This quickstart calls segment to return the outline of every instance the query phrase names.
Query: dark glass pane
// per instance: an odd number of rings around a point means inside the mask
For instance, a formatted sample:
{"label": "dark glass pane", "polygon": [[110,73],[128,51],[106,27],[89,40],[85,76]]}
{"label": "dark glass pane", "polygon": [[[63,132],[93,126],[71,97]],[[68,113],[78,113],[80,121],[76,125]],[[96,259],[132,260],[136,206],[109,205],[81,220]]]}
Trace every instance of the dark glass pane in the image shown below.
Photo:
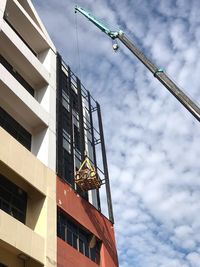
{"label": "dark glass pane", "polygon": [[80,251],[83,255],[84,253],[84,244],[82,240],[80,238],[79,240],[79,253]]}
{"label": "dark glass pane", "polygon": [[29,150],[31,149],[31,134],[24,128],[13,118],[4,110],[1,107],[0,109],[0,126],[1,126],[11,135],[23,145]]}
{"label": "dark glass pane", "polygon": [[11,193],[6,190],[5,189],[0,187],[0,198],[1,198],[7,201],[8,203],[11,199]]}
{"label": "dark glass pane", "polygon": [[73,234],[73,246],[76,250],[77,249],[77,245],[78,239],[77,235]]}
{"label": "dark glass pane", "polygon": [[73,244],[72,233],[68,228],[67,230],[67,243],[72,246]]}
{"label": "dark glass pane", "polygon": [[13,206],[17,207],[19,209],[24,206],[24,199],[22,198],[21,200],[19,197],[15,197],[15,195],[12,199],[12,202]]}
{"label": "dark glass pane", "polygon": [[12,207],[11,209],[11,213],[10,213],[14,218],[19,219],[20,215],[19,217],[19,213],[18,210]]}
{"label": "dark glass pane", "polygon": [[96,247],[92,248],[90,250],[90,257],[92,261],[96,262]]}
{"label": "dark glass pane", "polygon": [[71,154],[69,154],[64,148],[63,151],[63,176],[64,180],[68,182],[69,184],[73,185],[74,183],[73,173],[72,168],[72,158]]}
{"label": "dark glass pane", "polygon": [[66,241],[65,232],[65,226],[63,225],[59,225],[58,223],[57,232],[58,238],[59,236],[62,240]]}
{"label": "dark glass pane", "polygon": [[1,200],[0,204],[0,208],[18,220],[24,223],[25,221],[26,212],[27,200],[27,195],[23,190],[13,183],[6,178],[4,176],[0,175],[0,200]]}
{"label": "dark glass pane", "polygon": [[76,93],[72,90],[71,91],[71,99],[72,103],[71,104],[73,109],[78,112],[79,110],[78,101],[78,97]]}
{"label": "dark glass pane", "polygon": [[60,222],[62,225],[66,225],[67,224],[67,220],[65,216],[63,215],[65,214],[60,213]]}
{"label": "dark glass pane", "polygon": [[61,86],[62,90],[64,90],[68,95],[69,93],[68,82],[68,78],[64,72],[62,72],[61,77]]}
{"label": "dark glass pane", "polygon": [[8,203],[3,201],[2,200],[1,208],[2,210],[8,213],[10,213],[10,207]]}
{"label": "dark glass pane", "polygon": [[69,135],[71,132],[71,128],[72,126],[70,113],[63,107],[63,115],[62,113],[63,117],[63,128]]}
{"label": "dark glass pane", "polygon": [[22,222],[25,222],[25,214],[19,211],[18,212],[18,218],[15,218]]}
{"label": "dark glass pane", "polygon": [[85,256],[89,257],[89,248],[88,244],[85,244]]}
{"label": "dark glass pane", "polygon": [[79,150],[80,150],[80,133],[77,127],[74,125],[74,134],[75,148]]}

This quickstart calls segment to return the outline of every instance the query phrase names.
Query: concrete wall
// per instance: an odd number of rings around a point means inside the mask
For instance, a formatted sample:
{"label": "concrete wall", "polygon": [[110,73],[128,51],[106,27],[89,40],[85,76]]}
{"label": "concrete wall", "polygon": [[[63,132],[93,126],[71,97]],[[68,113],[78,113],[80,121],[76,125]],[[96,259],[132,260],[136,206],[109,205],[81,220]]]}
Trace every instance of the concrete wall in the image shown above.
{"label": "concrete wall", "polygon": [[[32,134],[32,145],[31,149],[32,153],[46,165],[55,171],[56,165],[56,50],[34,9],[30,1],[2,0],[0,4],[0,53],[27,82],[35,89],[35,93],[34,97],[30,95],[20,83],[6,70],[4,66],[0,64],[0,86],[1,92],[0,101],[0,105],[26,129]],[[2,18],[4,13],[7,21]],[[31,48],[37,54],[35,55],[32,53]]]}

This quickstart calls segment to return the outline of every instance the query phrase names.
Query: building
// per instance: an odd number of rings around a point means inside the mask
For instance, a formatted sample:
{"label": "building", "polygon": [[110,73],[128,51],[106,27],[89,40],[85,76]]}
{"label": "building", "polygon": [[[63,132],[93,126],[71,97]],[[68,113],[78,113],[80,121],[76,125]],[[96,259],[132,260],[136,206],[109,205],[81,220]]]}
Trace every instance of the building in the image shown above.
{"label": "building", "polygon": [[[93,267],[97,266],[108,267],[116,267],[118,264],[113,225],[113,215],[106,156],[100,107],[63,60],[57,51],[34,8],[30,0],[0,0],[0,7],[0,150],[0,267],[39,267],[43,266],[76,267]],[[83,191],[75,182],[74,178],[86,156],[102,182],[102,190],[106,190],[109,219],[101,213],[101,200],[99,189]]]}

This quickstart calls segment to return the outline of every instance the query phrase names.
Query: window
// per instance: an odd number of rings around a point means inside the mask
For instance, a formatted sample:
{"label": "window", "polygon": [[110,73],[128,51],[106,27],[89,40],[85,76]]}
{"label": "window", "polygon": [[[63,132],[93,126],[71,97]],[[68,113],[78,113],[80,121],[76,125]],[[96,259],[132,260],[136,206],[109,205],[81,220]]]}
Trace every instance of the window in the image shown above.
{"label": "window", "polygon": [[74,183],[73,170],[72,157],[70,153],[64,149],[63,150],[63,173],[62,171],[63,175],[63,179],[70,184],[73,185]]}
{"label": "window", "polygon": [[70,134],[72,125],[70,113],[63,107],[62,111],[63,121],[62,120],[63,124],[63,128],[66,132]]}
{"label": "window", "polygon": [[68,96],[69,94],[69,85],[68,87],[69,82],[68,78],[64,72],[62,70],[61,77],[61,86],[62,90],[66,92],[67,94]]}
{"label": "window", "polygon": [[27,200],[27,196],[26,192],[10,181],[5,177],[2,175],[0,175],[0,209],[1,209],[15,218],[23,223],[25,223],[26,214]]}
{"label": "window", "polygon": [[27,131],[15,120],[4,110],[1,107],[0,110],[0,126],[2,127],[18,141],[29,150],[31,150],[31,134]]}
{"label": "window", "polygon": [[78,97],[76,93],[72,90],[71,91],[71,98],[72,104],[71,102],[72,107],[75,111],[79,112],[79,108]]}
{"label": "window", "polygon": [[84,230],[78,225],[73,222],[60,210],[58,210],[58,214],[57,223],[58,223],[57,228],[57,233],[58,237],[65,241],[67,243],[71,246],[78,250],[78,251],[98,264],[100,264],[100,246],[101,246],[99,241],[97,241],[95,246],[92,248],[89,247],[89,242],[91,238],[92,235]]}
{"label": "window", "polygon": [[81,144],[80,143],[80,138],[81,140],[80,135],[80,133],[77,127],[77,126],[74,125],[74,136],[75,148],[79,150],[80,151]]}

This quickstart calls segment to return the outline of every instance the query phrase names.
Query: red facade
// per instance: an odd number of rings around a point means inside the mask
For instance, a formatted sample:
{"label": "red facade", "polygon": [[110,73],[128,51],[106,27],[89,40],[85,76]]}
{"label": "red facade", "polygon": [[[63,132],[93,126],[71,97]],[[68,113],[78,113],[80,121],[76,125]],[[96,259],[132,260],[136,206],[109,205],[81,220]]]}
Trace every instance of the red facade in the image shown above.
{"label": "red facade", "polygon": [[98,266],[105,267],[117,267],[118,263],[114,233],[113,225],[106,217],[93,207],[90,203],[85,200],[80,196],[69,186],[58,178],[57,179],[57,204],[63,211],[91,233],[95,235],[102,243],[100,253],[100,265],[99,265],[91,260],[69,245],[59,238],[57,244],[57,257],[58,267],[94,267]]}

